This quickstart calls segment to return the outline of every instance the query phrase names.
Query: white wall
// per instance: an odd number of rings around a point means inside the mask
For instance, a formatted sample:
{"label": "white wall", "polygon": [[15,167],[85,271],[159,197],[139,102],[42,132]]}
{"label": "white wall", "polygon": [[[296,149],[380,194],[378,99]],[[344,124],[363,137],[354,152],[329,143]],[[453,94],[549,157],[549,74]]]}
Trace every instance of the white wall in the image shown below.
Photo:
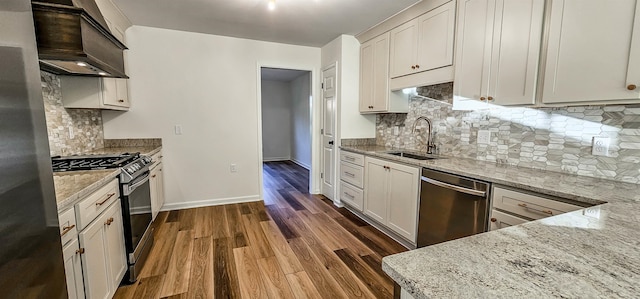
{"label": "white wall", "polygon": [[306,73],[290,82],[292,103],[291,128],[291,159],[295,162],[309,169],[311,165],[311,116],[310,95],[311,73]]}
{"label": "white wall", "polygon": [[[209,205],[235,201],[258,199],[261,193],[261,147],[258,126],[261,117],[258,96],[260,66],[312,70],[316,83],[320,67],[320,48],[314,48],[146,27],[136,26],[127,29],[128,61],[128,71],[132,106],[129,112],[103,112],[105,138],[125,138],[158,137],[163,139],[165,174],[166,209]],[[177,123],[183,126],[183,135],[174,135],[174,127]],[[314,98],[320,98],[319,86],[314,85]],[[238,173],[230,173],[231,163],[237,164]],[[317,147],[319,137],[314,136],[312,148]],[[314,151],[312,164],[320,163]],[[312,186],[317,189],[319,177]],[[318,127],[316,119],[314,115],[314,126]]]}
{"label": "white wall", "polygon": [[262,80],[262,86],[261,90],[262,98],[262,139],[263,161],[272,161],[287,160],[291,159],[292,142],[292,138],[291,134],[292,130],[291,120],[292,116],[292,101],[291,84],[288,82],[278,81]]}
{"label": "white wall", "polygon": [[375,115],[361,115],[359,112],[359,79],[360,57],[360,43],[354,36],[346,35],[342,35],[322,48],[322,62],[323,69],[338,61],[338,67],[337,71],[338,79],[338,102],[340,106],[338,110],[338,117],[339,121],[338,125],[339,139],[354,138],[375,138],[375,123],[376,119]]}

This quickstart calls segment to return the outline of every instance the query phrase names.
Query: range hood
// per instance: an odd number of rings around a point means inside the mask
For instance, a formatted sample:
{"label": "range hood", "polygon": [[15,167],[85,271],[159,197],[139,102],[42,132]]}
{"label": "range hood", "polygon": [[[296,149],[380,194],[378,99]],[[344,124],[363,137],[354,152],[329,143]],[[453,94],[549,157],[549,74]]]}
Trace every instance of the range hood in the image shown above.
{"label": "range hood", "polygon": [[32,3],[37,43],[41,69],[59,75],[98,76],[122,78],[128,78],[124,70],[124,62],[123,51],[127,49],[110,31],[104,18],[94,0],[34,0]]}

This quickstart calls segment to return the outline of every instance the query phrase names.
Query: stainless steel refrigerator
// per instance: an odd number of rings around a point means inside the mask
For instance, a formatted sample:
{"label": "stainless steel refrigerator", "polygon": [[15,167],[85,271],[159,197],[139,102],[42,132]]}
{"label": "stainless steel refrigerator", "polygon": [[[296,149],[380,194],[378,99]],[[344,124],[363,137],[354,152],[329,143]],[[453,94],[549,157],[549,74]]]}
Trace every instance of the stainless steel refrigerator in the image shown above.
{"label": "stainless steel refrigerator", "polygon": [[30,0],[0,0],[0,298],[66,298],[67,294],[53,180],[40,78],[34,27]]}

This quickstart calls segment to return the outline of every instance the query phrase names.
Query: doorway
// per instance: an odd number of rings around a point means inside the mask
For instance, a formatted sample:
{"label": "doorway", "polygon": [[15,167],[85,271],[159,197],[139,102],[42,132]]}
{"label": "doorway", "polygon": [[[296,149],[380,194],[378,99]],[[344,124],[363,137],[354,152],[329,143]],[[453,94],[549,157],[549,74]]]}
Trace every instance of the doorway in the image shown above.
{"label": "doorway", "polygon": [[[312,71],[288,69],[261,67],[261,88],[262,154],[262,163],[271,163],[275,162],[288,163],[293,163],[302,168],[310,171],[312,166]],[[262,188],[267,188],[265,182]],[[307,182],[306,186],[310,186],[310,182]],[[263,164],[263,169],[268,169]],[[309,175],[305,179],[309,181]]]}

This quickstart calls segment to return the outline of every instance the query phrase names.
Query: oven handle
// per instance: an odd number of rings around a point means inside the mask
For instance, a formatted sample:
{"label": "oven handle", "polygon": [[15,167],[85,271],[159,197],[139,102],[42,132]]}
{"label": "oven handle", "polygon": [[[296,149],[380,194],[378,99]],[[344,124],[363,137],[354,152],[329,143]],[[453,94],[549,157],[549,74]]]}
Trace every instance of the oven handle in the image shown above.
{"label": "oven handle", "polygon": [[433,179],[422,176],[421,179],[423,181],[437,186],[461,192],[468,194],[477,196],[484,197],[486,196],[486,192],[484,191],[475,190],[462,187],[435,180]]}
{"label": "oven handle", "polygon": [[136,189],[140,186],[149,181],[149,178],[150,174],[148,171],[145,176],[137,182],[131,185],[124,185],[127,187],[127,191],[125,195],[130,195]]}

